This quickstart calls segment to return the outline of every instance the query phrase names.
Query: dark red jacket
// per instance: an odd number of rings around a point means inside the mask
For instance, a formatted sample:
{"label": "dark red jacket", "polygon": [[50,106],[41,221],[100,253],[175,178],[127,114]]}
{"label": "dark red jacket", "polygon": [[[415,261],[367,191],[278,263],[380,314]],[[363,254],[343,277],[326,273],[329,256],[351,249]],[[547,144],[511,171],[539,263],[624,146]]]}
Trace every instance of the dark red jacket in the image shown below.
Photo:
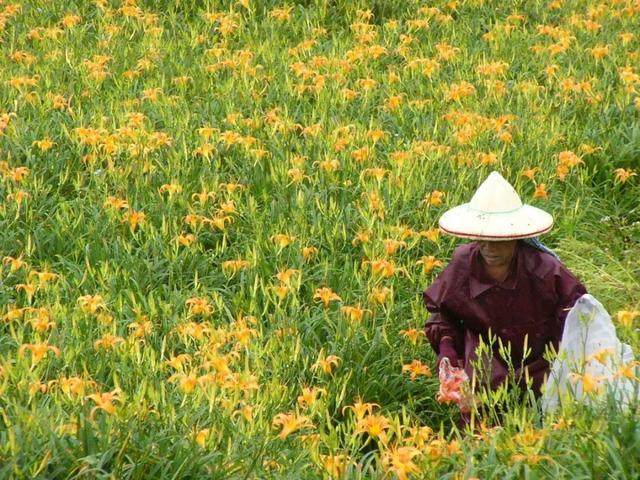
{"label": "dark red jacket", "polygon": [[[451,336],[454,340],[455,348],[469,376],[480,372],[472,368],[471,361],[477,359],[475,349],[481,339],[488,344],[490,336],[495,338],[490,369],[485,369],[487,379],[494,389],[505,380],[507,373],[506,361],[499,353],[498,338],[506,345],[511,344],[510,357],[517,374],[525,367],[533,379],[533,390],[538,396],[545,376],[549,370],[549,363],[542,356],[546,345],[551,345],[557,351],[568,311],[579,297],[586,293],[586,288],[559,260],[518,240],[507,278],[502,282],[496,282],[483,269],[477,242],[471,242],[458,247],[454,252],[452,260],[423,293],[424,304],[431,314],[425,325],[425,333],[433,349],[438,355],[442,336]],[[523,361],[525,335],[531,352]]]}

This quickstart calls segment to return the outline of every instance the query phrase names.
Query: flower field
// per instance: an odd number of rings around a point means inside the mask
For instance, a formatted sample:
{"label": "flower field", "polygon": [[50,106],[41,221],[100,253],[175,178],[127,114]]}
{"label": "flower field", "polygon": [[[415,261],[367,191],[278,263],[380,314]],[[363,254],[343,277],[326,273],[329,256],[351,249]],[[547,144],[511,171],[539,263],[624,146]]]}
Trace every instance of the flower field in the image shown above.
{"label": "flower field", "polygon": [[[569,405],[551,419],[505,390],[485,400],[493,412],[500,401],[511,406],[503,416],[488,417],[473,432],[457,429],[458,409],[435,400],[438,384],[435,356],[422,331],[428,316],[420,295],[448,261],[459,240],[440,234],[436,221],[447,208],[465,202],[493,169],[502,172],[525,201],[553,213],[555,228],[542,238],[612,314],[620,339],[640,353],[640,4],[637,0],[419,1],[304,0],[296,1],[115,0],[0,0],[0,247],[0,478],[78,478],[349,479],[638,478],[640,467],[640,420],[638,408],[623,410],[611,400],[589,407]],[[599,392],[598,379],[588,379],[592,395]],[[619,373],[637,382],[632,368]]]}

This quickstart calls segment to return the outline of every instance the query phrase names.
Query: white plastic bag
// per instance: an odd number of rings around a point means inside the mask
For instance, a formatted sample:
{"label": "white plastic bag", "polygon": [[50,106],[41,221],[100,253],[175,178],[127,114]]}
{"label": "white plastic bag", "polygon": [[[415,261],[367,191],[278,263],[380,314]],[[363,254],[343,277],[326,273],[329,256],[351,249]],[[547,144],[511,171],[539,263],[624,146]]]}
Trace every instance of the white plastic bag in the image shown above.
{"label": "white plastic bag", "polygon": [[553,412],[565,398],[573,399],[585,403],[590,403],[597,399],[602,398],[607,390],[612,391],[617,402],[624,406],[628,406],[629,402],[638,395],[640,369],[630,346],[621,342],[616,335],[614,326],[609,315],[600,302],[588,293],[580,297],[567,315],[558,354],[551,367],[549,375],[542,389],[542,408],[544,413]]}

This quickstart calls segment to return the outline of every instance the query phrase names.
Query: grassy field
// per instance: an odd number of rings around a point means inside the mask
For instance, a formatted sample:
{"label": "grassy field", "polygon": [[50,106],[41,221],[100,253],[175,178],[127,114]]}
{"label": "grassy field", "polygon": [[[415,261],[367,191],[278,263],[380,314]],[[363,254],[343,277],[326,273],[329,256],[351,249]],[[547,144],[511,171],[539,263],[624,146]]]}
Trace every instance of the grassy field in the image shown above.
{"label": "grassy field", "polygon": [[458,409],[436,402],[435,356],[421,332],[427,316],[420,296],[461,241],[439,234],[436,220],[446,209],[466,201],[491,170],[498,170],[516,187],[523,200],[553,213],[556,227],[542,238],[613,315],[620,338],[640,352],[640,3],[631,0],[419,1],[304,0],[286,3],[265,1],[70,1],[0,0],[0,226],[2,266],[0,289],[0,478],[350,478],[572,478],[638,478],[640,470],[640,418],[613,405],[571,408],[544,422],[535,406],[514,406],[500,424],[465,433],[454,429]]}

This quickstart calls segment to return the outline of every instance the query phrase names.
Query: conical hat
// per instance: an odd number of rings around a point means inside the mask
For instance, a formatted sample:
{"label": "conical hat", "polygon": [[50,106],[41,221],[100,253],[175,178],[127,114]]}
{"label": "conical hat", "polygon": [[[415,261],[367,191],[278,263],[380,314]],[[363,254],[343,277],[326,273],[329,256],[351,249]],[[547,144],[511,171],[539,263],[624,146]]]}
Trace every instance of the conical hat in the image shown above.
{"label": "conical hat", "polygon": [[552,228],[553,222],[552,216],[543,210],[527,204],[523,204],[518,194],[508,181],[504,179],[500,173],[493,171],[477,189],[470,202],[455,207],[445,212],[439,220],[439,226],[445,232],[455,236],[480,240],[509,240],[533,237],[547,232]]}

